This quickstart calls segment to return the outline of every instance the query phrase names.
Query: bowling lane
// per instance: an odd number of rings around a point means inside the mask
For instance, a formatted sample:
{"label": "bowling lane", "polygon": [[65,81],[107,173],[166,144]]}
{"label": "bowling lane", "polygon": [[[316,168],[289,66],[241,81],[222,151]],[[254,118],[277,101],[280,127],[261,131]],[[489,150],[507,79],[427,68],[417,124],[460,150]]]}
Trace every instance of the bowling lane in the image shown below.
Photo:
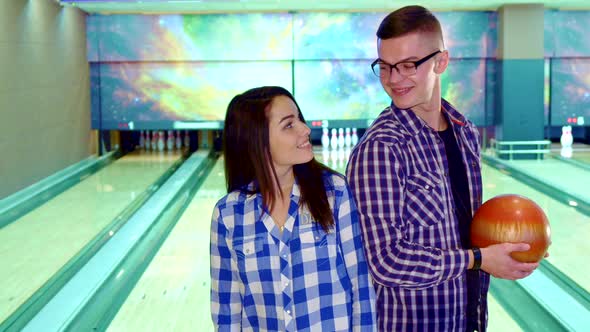
{"label": "bowling lane", "polygon": [[119,214],[129,204],[155,181],[175,162],[180,158],[180,154],[161,152],[140,152],[122,157],[111,164],[0,230],[0,313],[0,322],[4,320],[41,287]]}
{"label": "bowling lane", "polygon": [[[543,208],[550,222],[552,243],[549,249],[550,256],[547,260],[576,282],[587,291],[590,291],[590,279],[588,275],[590,269],[579,263],[587,261],[587,254],[590,250],[590,217],[582,214],[572,207],[561,203],[522,183],[502,172],[484,164],[482,172],[484,189],[484,201],[501,194],[519,194],[530,198]],[[554,159],[548,166],[566,181],[571,182],[569,178],[577,174],[564,169],[555,168],[554,162],[565,164]],[[586,171],[585,177],[577,180],[582,183],[587,183],[590,177]],[[534,166],[535,172],[541,164],[552,160],[546,160],[539,163],[531,162]],[[538,170],[537,176],[546,175],[549,171]]]}
{"label": "bowling lane", "polygon": [[578,161],[582,162],[589,165],[590,167],[590,151],[586,152],[575,152],[573,153],[571,158]]}
{"label": "bowling lane", "polygon": [[590,145],[579,144],[575,143],[572,149],[572,154],[571,159],[579,161],[588,164],[589,167],[590,165]]}
{"label": "bowling lane", "polygon": [[590,203],[590,190],[587,189],[590,187],[590,173],[589,171],[558,159],[550,158],[542,160],[521,160],[505,161],[511,166],[521,172],[543,180],[545,183],[562,190]]}
{"label": "bowling lane", "polygon": [[585,163],[589,165],[590,165],[590,149],[589,151],[581,152],[583,151],[575,152],[572,155],[572,159]]}
{"label": "bowling lane", "polygon": [[518,332],[523,331],[522,329],[504,309],[496,300],[491,294],[488,294],[488,325],[487,332]]}
{"label": "bowling lane", "polygon": [[119,331],[123,332],[136,331],[197,331],[202,332],[213,331],[210,313],[209,237],[211,215],[215,204],[225,193],[225,181],[222,157],[220,158],[199,189],[185,211],[120,309],[108,328],[108,332]]}
{"label": "bowling lane", "polygon": [[573,143],[571,151],[571,157],[566,151],[561,148],[560,144],[554,142],[551,147],[551,154],[555,156],[561,156],[587,164],[590,168],[590,145],[585,144],[581,143]]}
{"label": "bowling lane", "polygon": [[[214,205],[225,193],[223,160],[221,157],[164,243],[109,326],[108,332],[139,331],[214,331],[210,316],[209,239],[210,218]],[[489,332],[522,331],[518,325],[495,299],[489,294]],[[347,157],[339,157],[340,153],[346,156],[346,152],[335,152],[333,161],[328,152],[324,160],[330,166],[343,173]],[[316,152],[318,160],[323,161],[322,150]]]}

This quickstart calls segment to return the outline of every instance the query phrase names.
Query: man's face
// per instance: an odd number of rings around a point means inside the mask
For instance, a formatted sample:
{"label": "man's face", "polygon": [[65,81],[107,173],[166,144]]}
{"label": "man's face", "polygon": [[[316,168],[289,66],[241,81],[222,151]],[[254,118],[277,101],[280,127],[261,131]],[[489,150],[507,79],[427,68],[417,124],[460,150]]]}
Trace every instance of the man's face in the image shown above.
{"label": "man's face", "polygon": [[[378,40],[378,54],[381,61],[392,65],[407,61],[418,61],[439,50],[444,51],[437,54],[419,65],[413,75],[402,75],[394,68],[388,73],[380,77],[381,84],[396,106],[402,109],[428,109],[428,106],[440,99],[439,78],[448,65],[448,53],[443,50],[442,40],[434,34],[415,32],[400,37]],[[399,64],[398,69],[402,66],[408,64]]]}

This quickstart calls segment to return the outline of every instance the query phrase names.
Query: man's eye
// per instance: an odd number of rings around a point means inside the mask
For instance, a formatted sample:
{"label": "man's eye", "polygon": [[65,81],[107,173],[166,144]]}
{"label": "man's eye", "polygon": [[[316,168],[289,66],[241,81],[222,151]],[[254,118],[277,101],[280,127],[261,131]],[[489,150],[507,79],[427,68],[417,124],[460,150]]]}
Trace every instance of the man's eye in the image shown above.
{"label": "man's eye", "polygon": [[397,66],[400,66],[400,68],[405,69],[413,69],[415,64],[407,62],[409,63],[401,63]]}

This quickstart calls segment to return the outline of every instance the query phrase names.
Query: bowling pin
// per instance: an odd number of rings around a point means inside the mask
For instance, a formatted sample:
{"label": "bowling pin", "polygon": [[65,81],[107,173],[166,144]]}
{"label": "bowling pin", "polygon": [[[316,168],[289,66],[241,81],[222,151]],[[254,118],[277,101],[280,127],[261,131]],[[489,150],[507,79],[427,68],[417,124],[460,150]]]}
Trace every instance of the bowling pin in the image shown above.
{"label": "bowling pin", "polygon": [[332,128],[331,132],[331,136],[330,145],[331,149],[337,149],[338,145],[338,141],[337,130],[336,128]]}
{"label": "bowling pin", "polygon": [[323,130],[322,139],[321,137],[321,142],[323,149],[328,149],[330,145],[329,131],[328,128],[324,127]]}
{"label": "bowling pin", "polygon": [[164,137],[164,133],[163,131],[159,131],[158,134],[157,147],[158,151],[163,151],[165,146]]}
{"label": "bowling pin", "polygon": [[351,128],[346,128],[345,131],[345,142],[344,146],[346,147],[350,147],[351,145]]}
{"label": "bowling pin", "polygon": [[177,131],[176,136],[176,142],[175,140],[176,149],[180,150],[182,147],[182,140],[181,133]]}
{"label": "bowling pin", "polygon": [[166,144],[167,150],[172,151],[174,148],[175,140],[174,135],[172,130],[169,130],[167,133],[167,137]]}
{"label": "bowling pin", "polygon": [[152,151],[156,151],[157,147],[157,143],[158,135],[157,131],[152,131],[151,148]]}
{"label": "bowling pin", "polygon": [[565,158],[571,158],[573,155],[573,149],[571,146],[567,147],[566,148],[565,146],[561,148],[560,155]]}
{"label": "bowling pin", "polygon": [[184,145],[185,147],[189,147],[190,143],[190,138],[188,130],[185,130],[184,141]]}
{"label": "bowling pin", "polygon": [[148,150],[152,149],[151,148],[151,138],[150,131],[146,131],[145,145],[145,149]]}
{"label": "bowling pin", "polygon": [[572,127],[568,125],[569,126],[563,126],[562,129],[562,134],[560,138],[560,142],[563,148],[564,147],[571,147],[573,143]]}
{"label": "bowling pin", "polygon": [[139,145],[140,149],[144,149],[145,145],[145,141],[144,132],[142,129],[140,132],[139,143]]}
{"label": "bowling pin", "polygon": [[358,142],[359,136],[358,138],[357,132],[357,128],[352,128],[352,132],[351,141],[352,146],[355,146]]}
{"label": "bowling pin", "polygon": [[344,130],[343,128],[339,128],[338,131],[338,148],[341,149],[343,148],[345,143],[344,134]]}

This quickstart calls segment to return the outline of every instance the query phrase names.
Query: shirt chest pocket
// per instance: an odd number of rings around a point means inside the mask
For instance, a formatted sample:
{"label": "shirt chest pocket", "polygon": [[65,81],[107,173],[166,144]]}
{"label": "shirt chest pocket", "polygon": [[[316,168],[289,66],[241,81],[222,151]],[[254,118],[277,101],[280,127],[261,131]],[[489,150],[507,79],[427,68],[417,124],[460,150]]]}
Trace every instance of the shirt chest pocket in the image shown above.
{"label": "shirt chest pocket", "polygon": [[413,174],[407,177],[406,188],[405,207],[404,211],[406,220],[417,226],[429,227],[438,223],[444,219],[444,209],[445,203],[442,186],[442,181],[437,173],[429,172],[420,172],[422,173]]}
{"label": "shirt chest pocket", "polygon": [[304,225],[299,228],[299,236],[301,243],[301,253],[303,261],[316,259],[318,268],[323,268],[321,267],[329,268],[331,262],[335,262],[337,254],[336,237],[334,232],[327,233],[323,231],[320,225],[313,223],[314,224]]}
{"label": "shirt chest pocket", "polygon": [[246,273],[256,271],[260,268],[262,268],[261,264],[265,264],[263,257],[265,257],[264,246],[265,238],[262,236],[251,235],[237,238],[232,241],[233,248],[236,254],[237,261],[239,270]]}

